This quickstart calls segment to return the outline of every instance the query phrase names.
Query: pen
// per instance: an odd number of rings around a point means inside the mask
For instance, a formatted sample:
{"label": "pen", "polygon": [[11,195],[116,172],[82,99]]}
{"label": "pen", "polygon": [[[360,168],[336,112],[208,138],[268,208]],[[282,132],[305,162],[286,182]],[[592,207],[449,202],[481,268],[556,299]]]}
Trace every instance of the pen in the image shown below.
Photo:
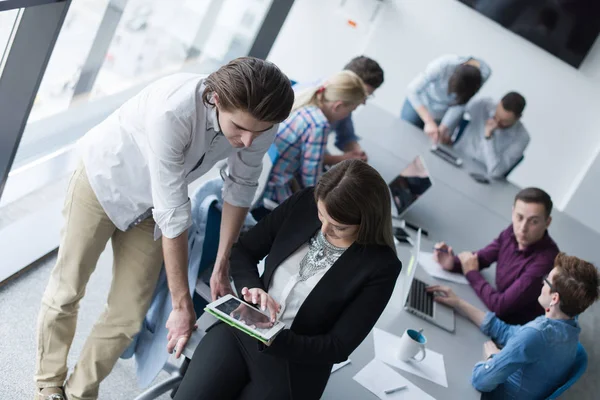
{"label": "pen", "polygon": [[407,385],[403,385],[392,389],[388,389],[384,391],[384,394],[391,394],[407,388]]}
{"label": "pen", "polygon": [[448,250],[445,248],[435,248],[434,246],[434,251],[440,251],[438,252],[448,253]]}

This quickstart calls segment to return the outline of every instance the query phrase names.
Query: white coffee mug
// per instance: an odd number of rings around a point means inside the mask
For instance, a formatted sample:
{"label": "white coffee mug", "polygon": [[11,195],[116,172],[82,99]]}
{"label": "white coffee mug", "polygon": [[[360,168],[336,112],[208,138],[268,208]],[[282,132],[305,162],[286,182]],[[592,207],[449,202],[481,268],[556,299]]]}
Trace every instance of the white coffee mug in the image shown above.
{"label": "white coffee mug", "polygon": [[[426,355],[425,345],[427,341],[423,334],[413,329],[407,329],[402,336],[400,341],[400,345],[397,352],[397,358],[403,361],[412,361],[419,362],[423,361]],[[423,354],[420,358],[416,358],[419,352]]]}

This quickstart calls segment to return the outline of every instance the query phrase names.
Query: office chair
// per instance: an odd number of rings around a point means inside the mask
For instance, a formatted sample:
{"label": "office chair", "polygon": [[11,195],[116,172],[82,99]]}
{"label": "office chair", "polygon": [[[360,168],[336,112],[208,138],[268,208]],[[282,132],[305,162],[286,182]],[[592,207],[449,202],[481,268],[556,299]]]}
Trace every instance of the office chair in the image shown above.
{"label": "office chair", "polygon": [[466,127],[470,121],[470,120],[463,118],[462,118],[457,127],[455,130],[453,142],[454,145],[460,139],[463,134]]}
{"label": "office chair", "polygon": [[582,344],[578,342],[578,346],[575,360],[571,375],[567,381],[567,382],[553,392],[546,400],[551,400],[556,399],[560,396],[573,385],[573,384],[579,380],[586,370],[588,362],[588,357],[586,352]]}
{"label": "office chair", "polygon": [[512,171],[524,160],[524,155],[522,155],[510,169],[504,174],[504,178],[507,178]]}

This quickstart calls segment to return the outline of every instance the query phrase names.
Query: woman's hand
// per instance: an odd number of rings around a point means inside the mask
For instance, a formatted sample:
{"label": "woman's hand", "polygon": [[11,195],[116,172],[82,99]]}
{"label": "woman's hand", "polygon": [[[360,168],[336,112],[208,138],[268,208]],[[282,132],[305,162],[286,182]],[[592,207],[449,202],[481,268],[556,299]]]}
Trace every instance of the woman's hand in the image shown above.
{"label": "woman's hand", "polygon": [[268,310],[272,323],[276,322],[277,315],[280,311],[281,307],[268,293],[263,290],[259,288],[255,288],[249,289],[246,287],[244,287],[241,292],[243,298],[247,303],[256,305],[260,305],[260,308],[263,312]]}

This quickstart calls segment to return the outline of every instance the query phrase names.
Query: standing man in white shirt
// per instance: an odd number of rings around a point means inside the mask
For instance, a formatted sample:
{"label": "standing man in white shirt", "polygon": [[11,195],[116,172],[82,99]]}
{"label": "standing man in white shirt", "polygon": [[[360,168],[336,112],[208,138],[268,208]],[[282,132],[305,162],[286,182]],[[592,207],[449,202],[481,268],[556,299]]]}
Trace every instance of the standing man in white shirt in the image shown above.
{"label": "standing man in white shirt", "polygon": [[460,138],[456,140],[454,147],[460,152],[476,160],[484,165],[488,176],[492,178],[501,179],[511,170],[522,157],[530,141],[530,137],[524,125],[520,120],[526,104],[525,98],[517,92],[508,92],[498,104],[490,98],[485,98],[473,101],[468,105],[466,111],[470,115],[470,120]]}
{"label": "standing man in white shirt", "polygon": [[[192,223],[188,184],[211,169],[217,161],[228,158],[230,172],[224,184],[224,201],[219,248],[211,282],[212,297],[216,298],[232,292],[229,281],[229,256],[255,192],[264,154],[272,143],[278,124],[288,116],[295,98],[289,80],[274,64],[253,58],[238,58],[208,76],[189,74],[176,74],[159,80],[144,89],[86,135],[81,142],[82,160],[70,181],[63,212],[65,219],[57,261],[43,298],[38,324],[38,347],[35,380],[37,386],[36,399],[51,400],[75,400],[97,399],[100,383],[110,372],[119,357],[141,327],[164,259],[173,307],[167,326],[169,330],[167,351],[176,349],[178,358],[193,331],[196,318],[187,281],[187,231]],[[106,307],[86,341],[78,362],[67,382],[67,356],[74,336],[79,302],[85,293],[86,285],[109,238],[113,249],[113,277]]]}

